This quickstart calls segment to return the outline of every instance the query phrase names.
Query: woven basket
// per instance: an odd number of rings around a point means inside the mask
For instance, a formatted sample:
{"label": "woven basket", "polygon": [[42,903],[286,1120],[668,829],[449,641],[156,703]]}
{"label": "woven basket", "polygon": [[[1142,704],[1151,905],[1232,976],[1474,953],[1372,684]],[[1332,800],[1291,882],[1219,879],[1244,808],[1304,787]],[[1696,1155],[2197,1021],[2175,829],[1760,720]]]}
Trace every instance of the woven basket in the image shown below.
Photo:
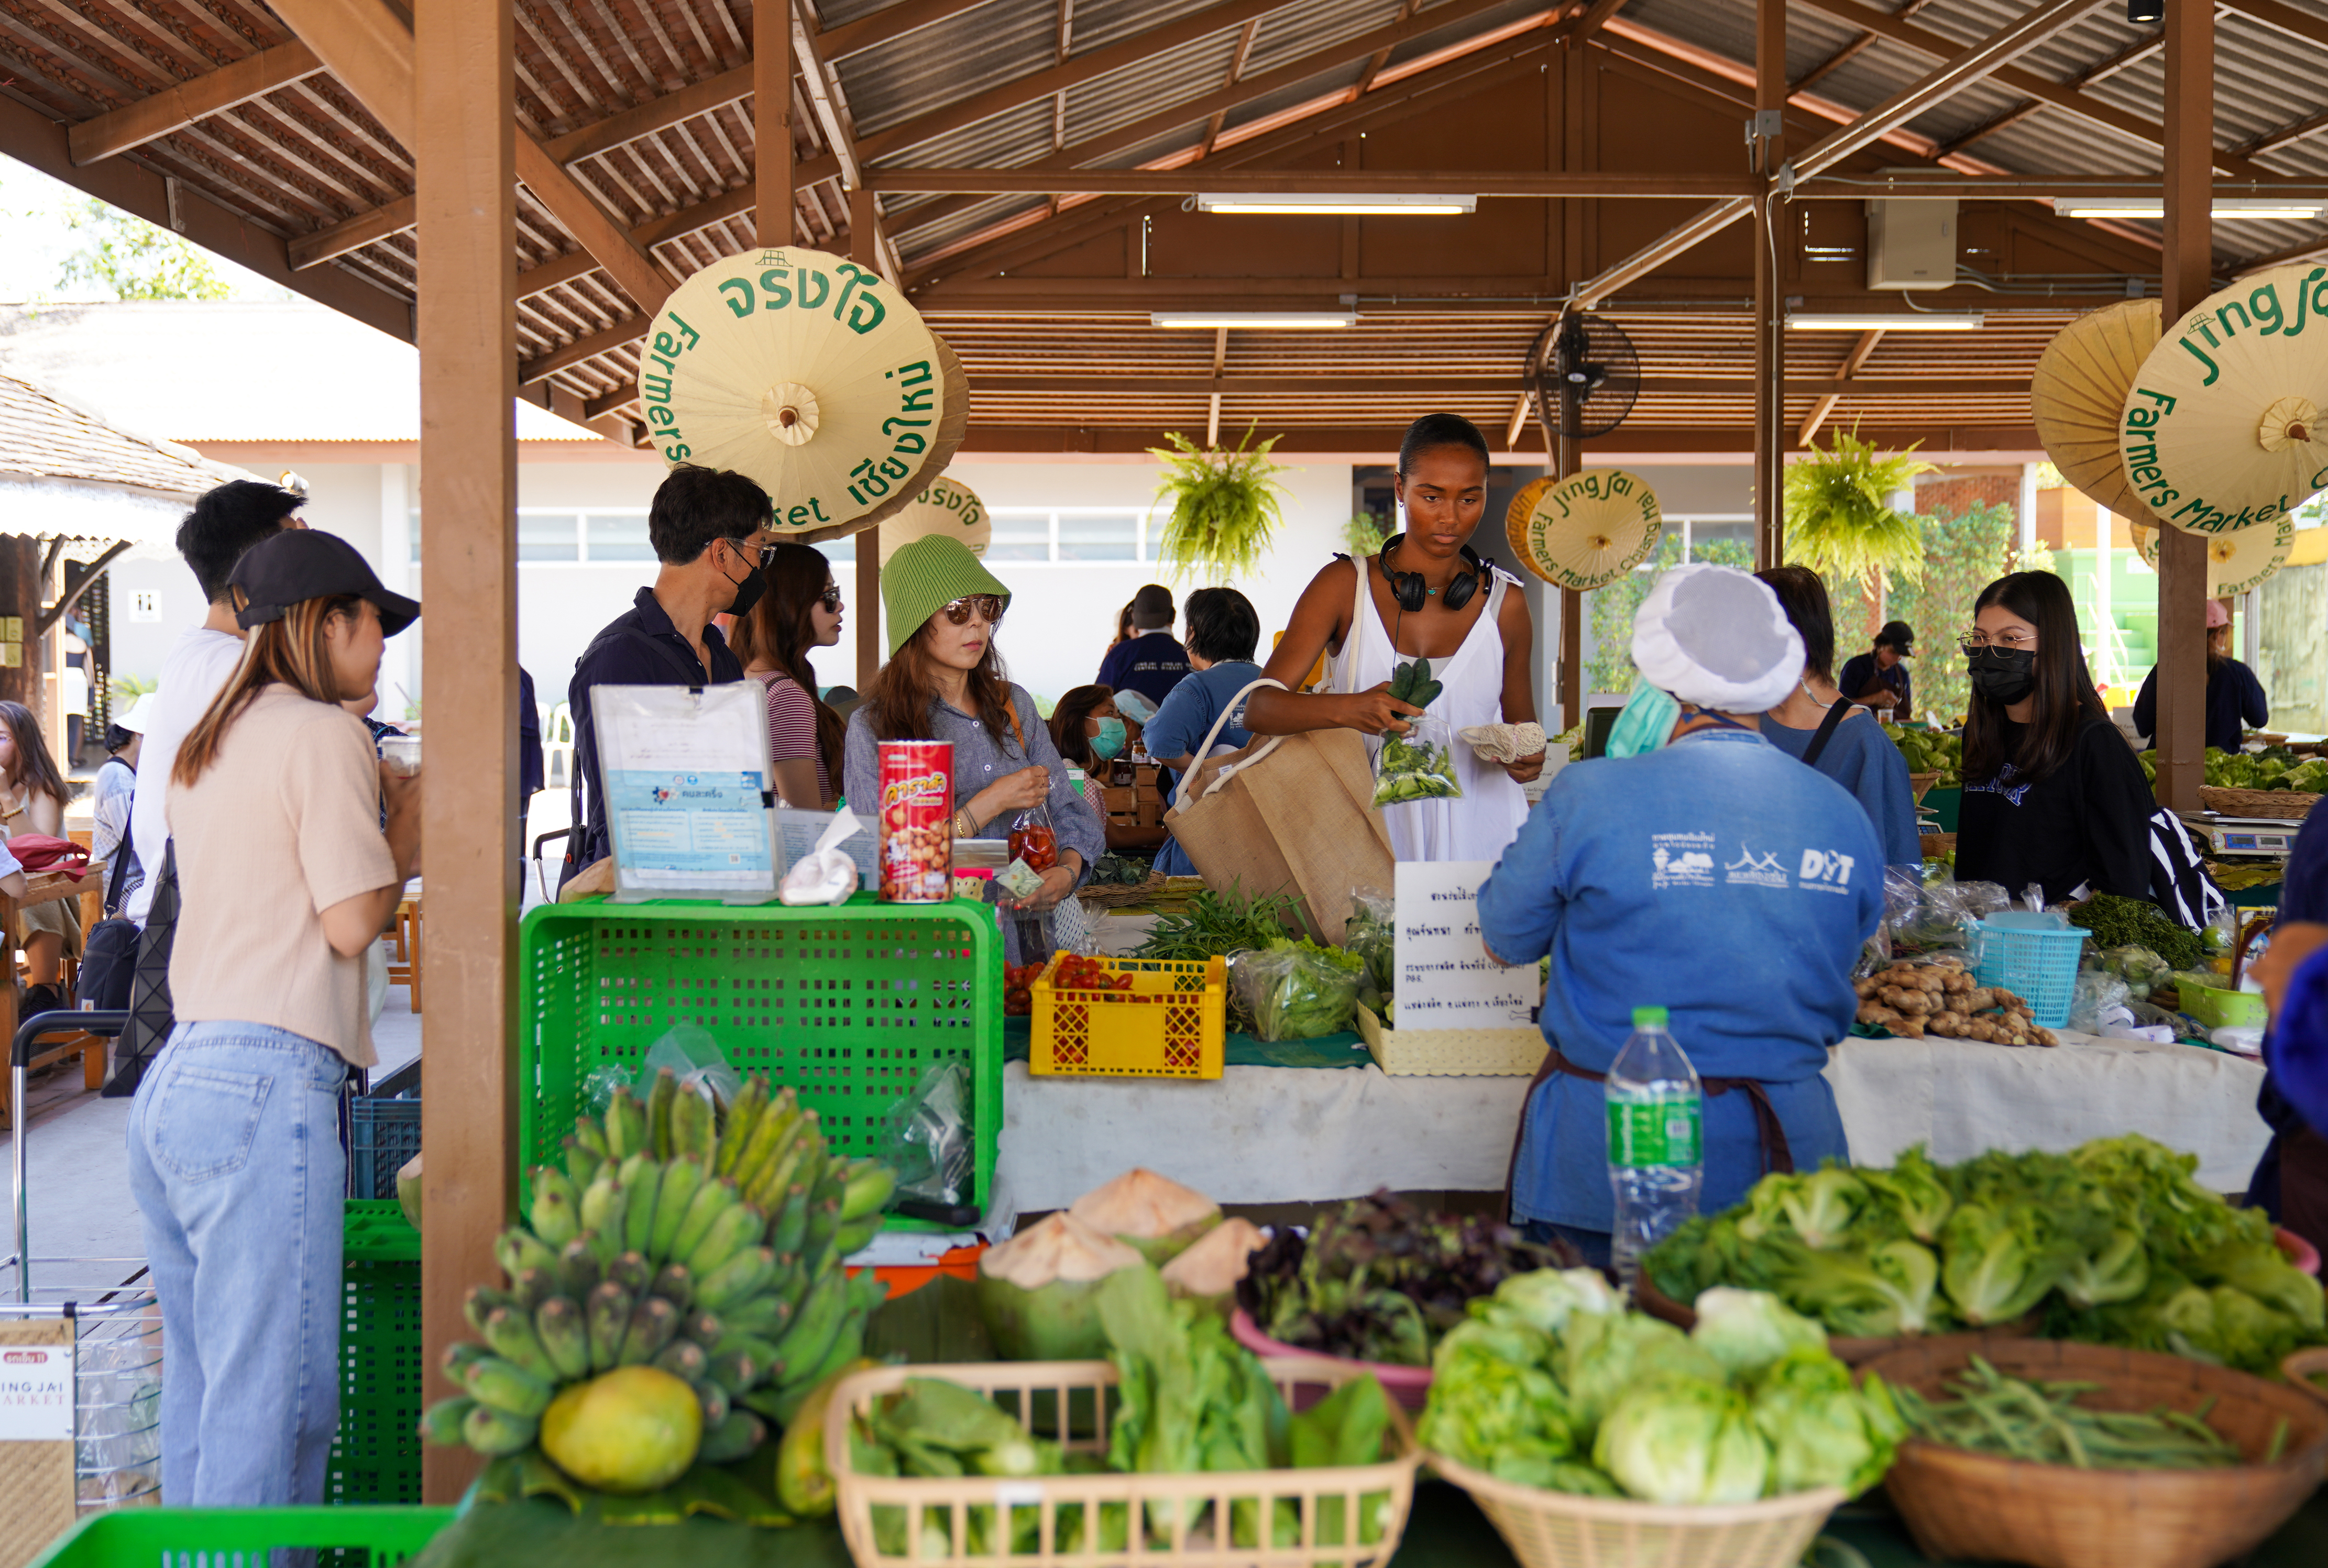
{"label": "woven basket", "polygon": [[1918,803],[1921,802],[1928,792],[1934,787],[1941,775],[1938,770],[1927,772],[1913,772],[1909,776],[1912,798]]}
{"label": "woven basket", "polygon": [[2061,1342],[1947,1336],[1879,1358],[1864,1371],[1929,1396],[1946,1396],[1945,1382],[1976,1351],[2002,1372],[2038,1381],[2082,1380],[2102,1385],[2079,1400],[2093,1408],[2145,1412],[2164,1404],[2192,1412],[2211,1397],[2209,1422],[2258,1460],[2283,1418],[2288,1432],[2281,1460],[2221,1469],[2091,1470],[2020,1460],[1911,1439],[1902,1444],[1885,1484],[1921,1552],[1934,1560],[2002,1560],[2043,1568],[2210,1568],[2247,1553],[2276,1531],[2305,1502],[2328,1469],[2328,1408],[2282,1385],[2178,1357]]}
{"label": "woven basket", "polygon": [[1387,1075],[1464,1075],[1532,1076],[1542,1066],[1548,1047],[1537,1028],[1424,1030],[1387,1028],[1371,1008],[1361,1005],[1356,1011],[1358,1030],[1382,1072]]}
{"label": "woven basket", "polygon": [[[1926,1337],[1861,1338],[1831,1335],[1827,1345],[1836,1357],[1848,1365],[1859,1366],[1898,1350],[1927,1342]],[[1646,1313],[1686,1330],[1694,1329],[1698,1319],[1693,1309],[1666,1296],[1644,1270],[1636,1283],[1635,1303]],[[2017,1339],[2026,1335],[2036,1323],[2037,1314],[2032,1313],[2010,1324],[1953,1338],[1974,1339]]]}
{"label": "woven basket", "polygon": [[2199,792],[2202,806],[2220,815],[2235,817],[2304,820],[2322,797],[2318,793],[2201,786]]}
{"label": "woven basket", "polygon": [[1128,885],[1120,884],[1089,885],[1077,889],[1076,897],[1087,908],[1114,908],[1148,902],[1165,890],[1169,878],[1152,869],[1143,882]]}
{"label": "woven basket", "polygon": [[1943,833],[1920,834],[1920,848],[1924,859],[1947,859],[1955,855],[1957,840],[1957,833]]}
{"label": "woven basket", "polygon": [[[987,1568],[999,1559],[968,1553],[968,1508],[982,1506],[1039,1511],[1037,1552],[1009,1556],[1013,1568],[1040,1568],[1131,1559],[1160,1568],[1382,1568],[1396,1552],[1408,1515],[1422,1455],[1404,1412],[1392,1402],[1385,1450],[1394,1457],[1364,1466],[1187,1474],[1093,1474],[1019,1479],[882,1477],[855,1473],[850,1462],[850,1417],[914,1376],[943,1379],[986,1394],[1027,1421],[1037,1436],[1058,1441],[1069,1453],[1106,1453],[1109,1393],[1118,1380],[1115,1367],[1107,1361],[943,1365],[883,1367],[854,1375],[835,1389],[825,1419],[826,1456],[838,1489],[837,1512],[843,1538],[858,1568],[911,1563],[914,1568]],[[1073,1554],[1056,1548],[1062,1513],[1077,1510],[1091,1522],[1111,1503],[1174,1519],[1169,1545],[1101,1555],[1089,1534]],[[1281,1499],[1297,1505],[1301,1519],[1300,1543],[1284,1547],[1224,1545],[1214,1535],[1237,1502],[1253,1501],[1264,1521]],[[1298,1404],[1304,1389],[1330,1388],[1358,1376],[1348,1364],[1306,1357],[1262,1360],[1291,1404]],[[1338,1515],[1338,1538],[1351,1542],[1361,1498],[1382,1520],[1379,1538],[1356,1546],[1320,1542],[1321,1524]],[[906,1554],[883,1553],[875,1538],[874,1510],[883,1507],[903,1509]],[[916,1551],[926,1523],[948,1535],[946,1552]]]}
{"label": "woven basket", "polygon": [[1496,1526],[1522,1568],[1794,1568],[1833,1511],[1846,1499],[1841,1488],[1826,1488],[1751,1503],[1713,1506],[1676,1506],[1568,1494],[1504,1481],[1432,1453],[1429,1461],[1444,1479],[1465,1490]]}
{"label": "woven basket", "polygon": [[2328,1407],[2328,1381],[2314,1381],[2318,1379],[2328,1380],[2328,1347],[2319,1347],[2293,1353],[2282,1362],[2281,1370],[2291,1386],[2316,1400],[2324,1407]]}

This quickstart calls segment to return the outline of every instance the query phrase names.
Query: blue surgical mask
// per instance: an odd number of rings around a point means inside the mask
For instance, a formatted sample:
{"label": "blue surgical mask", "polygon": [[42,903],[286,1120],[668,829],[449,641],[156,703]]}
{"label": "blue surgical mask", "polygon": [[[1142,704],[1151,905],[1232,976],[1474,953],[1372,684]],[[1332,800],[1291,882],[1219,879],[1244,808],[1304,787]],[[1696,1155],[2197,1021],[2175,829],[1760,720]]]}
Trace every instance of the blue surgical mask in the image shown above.
{"label": "blue surgical mask", "polygon": [[1091,749],[1096,757],[1103,761],[1114,759],[1122,750],[1129,737],[1124,720],[1117,718],[1103,718],[1098,720],[1100,729],[1088,740]]}
{"label": "blue surgical mask", "polygon": [[1609,734],[1603,756],[1613,758],[1631,757],[1651,752],[1666,745],[1681,717],[1680,703],[1669,693],[1643,681],[1625,706]]}

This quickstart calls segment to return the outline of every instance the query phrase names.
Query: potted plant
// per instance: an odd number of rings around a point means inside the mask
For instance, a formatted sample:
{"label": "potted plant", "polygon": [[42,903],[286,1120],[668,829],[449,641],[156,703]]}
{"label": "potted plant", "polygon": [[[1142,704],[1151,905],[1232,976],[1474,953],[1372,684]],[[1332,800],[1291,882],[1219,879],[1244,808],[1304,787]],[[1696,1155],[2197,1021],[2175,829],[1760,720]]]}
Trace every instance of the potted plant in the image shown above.
{"label": "potted plant", "polygon": [[1173,450],[1150,448],[1164,465],[1156,501],[1171,505],[1158,553],[1162,563],[1171,568],[1177,580],[1208,569],[1218,583],[1257,575],[1274,530],[1282,521],[1281,498],[1287,492],[1275,476],[1289,470],[1268,460],[1278,436],[1254,445],[1252,426],[1236,449],[1200,448],[1178,431],[1166,434]]}
{"label": "potted plant", "polygon": [[1893,509],[1888,497],[1910,486],[1915,476],[1937,466],[1912,455],[1915,446],[1885,459],[1878,456],[1874,444],[1859,440],[1853,432],[1836,430],[1828,450],[1812,446],[1808,455],[1787,466],[1783,484],[1786,557],[1832,579],[1857,579],[1872,599],[1880,617],[1889,580],[1895,576],[1913,582],[1920,579],[1924,559],[1918,520]]}

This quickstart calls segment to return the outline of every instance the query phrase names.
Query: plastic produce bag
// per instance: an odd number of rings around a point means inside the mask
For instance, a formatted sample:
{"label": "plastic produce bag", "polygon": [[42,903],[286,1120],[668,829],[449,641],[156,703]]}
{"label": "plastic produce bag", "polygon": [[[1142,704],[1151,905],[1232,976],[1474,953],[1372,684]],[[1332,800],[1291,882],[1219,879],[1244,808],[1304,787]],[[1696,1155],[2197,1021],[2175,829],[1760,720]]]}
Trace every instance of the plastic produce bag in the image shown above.
{"label": "plastic produce bag", "polygon": [[1232,983],[1242,1004],[1254,1018],[1256,1038],[1270,1041],[1316,1038],[1348,1029],[1365,974],[1365,960],[1340,950],[1287,941],[1234,954],[1230,960]]}
{"label": "plastic produce bag", "polygon": [[972,1087],[968,1063],[955,1060],[933,1065],[923,1072],[912,1091],[891,1107],[885,1119],[880,1159],[897,1173],[899,1195],[948,1206],[964,1204],[974,1176],[974,1130],[972,1118]]}
{"label": "plastic produce bag", "polygon": [[708,1031],[694,1024],[679,1024],[653,1042],[643,1056],[633,1087],[643,1100],[662,1067],[672,1069],[680,1092],[707,1095],[722,1117],[741,1088],[741,1079]]}
{"label": "plastic produce bag", "polygon": [[1353,912],[1346,925],[1343,951],[1365,960],[1366,969],[1358,1000],[1379,1012],[1385,1010],[1394,994],[1395,933],[1392,897],[1372,887],[1353,888]]}
{"label": "plastic produce bag", "polygon": [[1464,793],[1456,776],[1451,734],[1446,721],[1426,714],[1409,718],[1406,734],[1386,734],[1375,761],[1375,785],[1372,803],[1377,808],[1420,800],[1460,798]]}
{"label": "plastic produce bag", "polygon": [[853,856],[838,846],[862,829],[864,823],[851,813],[838,812],[820,835],[813,849],[787,869],[779,885],[779,898],[787,906],[840,906],[858,889],[859,873]]}
{"label": "plastic produce bag", "polygon": [[2133,995],[2126,981],[2105,971],[2092,970],[2079,972],[2066,1027],[2078,1031],[2098,1035],[2112,1028],[2129,1026],[2136,1021],[2128,1005]]}

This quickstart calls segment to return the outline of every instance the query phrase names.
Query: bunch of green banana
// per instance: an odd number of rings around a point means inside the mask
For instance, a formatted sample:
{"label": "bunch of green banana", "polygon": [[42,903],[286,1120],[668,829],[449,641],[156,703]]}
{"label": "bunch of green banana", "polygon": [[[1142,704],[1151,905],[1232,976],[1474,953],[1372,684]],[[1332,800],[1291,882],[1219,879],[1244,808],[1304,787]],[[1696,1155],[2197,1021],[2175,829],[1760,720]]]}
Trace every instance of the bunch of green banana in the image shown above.
{"label": "bunch of green banana", "polygon": [[1430,660],[1418,658],[1411,662],[1395,664],[1389,686],[1389,696],[1425,709],[1441,693],[1441,682],[1432,678]]}
{"label": "bunch of green banana", "polygon": [[867,1319],[887,1291],[869,1270],[850,1277],[842,1261],[871,1241],[896,1183],[878,1160],[849,1161],[827,1148],[814,1112],[802,1108],[791,1088],[773,1094],[764,1075],[746,1079],[721,1128],[709,1100],[680,1090],[666,1068],[643,1100],[619,1089],[602,1119],[580,1118],[564,1145],[564,1164],[533,1170],[526,1223],[503,1233],[494,1249],[509,1284],[472,1289],[465,1310],[482,1342],[452,1346],[444,1370],[465,1392],[429,1409],[421,1431],[436,1442],[463,1442],[491,1457],[519,1452],[536,1444],[541,1415],[563,1388],[622,1367],[649,1365],[687,1382],[702,1405],[701,1459],[718,1463],[755,1451],[826,1376],[861,1354]]}

